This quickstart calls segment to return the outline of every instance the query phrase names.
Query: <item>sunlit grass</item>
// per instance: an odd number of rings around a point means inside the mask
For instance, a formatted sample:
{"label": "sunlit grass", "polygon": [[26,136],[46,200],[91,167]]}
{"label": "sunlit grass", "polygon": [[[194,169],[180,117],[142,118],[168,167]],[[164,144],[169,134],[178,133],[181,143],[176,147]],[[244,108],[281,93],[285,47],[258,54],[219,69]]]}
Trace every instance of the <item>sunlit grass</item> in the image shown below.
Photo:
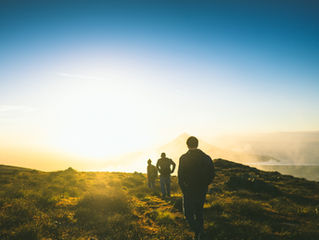
{"label": "sunlit grass", "polygon": [[[192,235],[181,211],[181,193],[178,186],[176,177],[172,177],[172,198],[164,200],[160,198],[160,187],[157,179],[155,191],[148,189],[146,175],[138,173],[78,172],[70,168],[64,171],[45,172],[18,170],[4,171],[0,178],[0,240],[35,239],[113,239],[141,239],[145,240],[158,239],[170,239],[175,240],[190,239]],[[236,164],[232,164],[218,159],[216,163],[217,175],[210,194],[207,194],[204,211],[206,232],[209,239],[252,239],[288,239],[319,239],[318,221],[319,217],[319,198],[316,189],[319,189],[318,183],[290,177],[273,173],[263,172]],[[261,188],[256,188],[255,183]],[[234,179],[239,180],[235,184]],[[252,177],[256,180],[251,181]]]}

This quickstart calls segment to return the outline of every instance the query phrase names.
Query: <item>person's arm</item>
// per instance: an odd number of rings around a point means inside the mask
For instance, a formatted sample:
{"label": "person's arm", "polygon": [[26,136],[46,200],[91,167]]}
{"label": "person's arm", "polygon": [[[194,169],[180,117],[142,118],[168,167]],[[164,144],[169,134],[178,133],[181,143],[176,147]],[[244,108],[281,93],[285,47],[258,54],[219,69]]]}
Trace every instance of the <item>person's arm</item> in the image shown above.
{"label": "person's arm", "polygon": [[156,166],[156,167],[160,173],[160,163],[159,165],[160,160],[158,160]]}
{"label": "person's arm", "polygon": [[155,178],[159,177],[158,176],[158,170],[155,165],[154,167],[153,165]]}
{"label": "person's arm", "polygon": [[185,192],[184,174],[184,168],[182,158],[179,159],[178,175],[178,183],[183,193]]}
{"label": "person's arm", "polygon": [[169,160],[171,160],[171,164],[173,167],[171,171],[171,173],[173,173],[176,167],[176,166],[175,162],[171,159]]}

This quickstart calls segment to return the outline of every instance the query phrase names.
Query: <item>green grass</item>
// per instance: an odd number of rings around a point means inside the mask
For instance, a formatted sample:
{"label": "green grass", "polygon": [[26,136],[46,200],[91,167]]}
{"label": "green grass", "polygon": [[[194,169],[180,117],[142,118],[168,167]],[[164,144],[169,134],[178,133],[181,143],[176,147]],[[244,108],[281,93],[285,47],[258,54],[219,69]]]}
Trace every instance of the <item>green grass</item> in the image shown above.
{"label": "green grass", "polygon": [[[178,187],[176,177],[172,177],[172,198],[164,200],[160,198],[159,180],[157,180],[155,191],[147,188],[147,179],[144,174],[138,173],[78,172],[70,168],[64,171],[50,172],[43,172],[7,166],[0,166],[0,240],[71,239],[83,240],[91,239],[106,240],[139,239],[148,240],[157,239],[174,240],[191,239],[192,235],[189,229],[181,211],[181,193]],[[217,174],[205,204],[205,227],[207,239],[222,240],[247,240],[251,239],[270,240],[289,239],[304,240],[319,239],[319,183],[281,174],[274,172],[264,172],[253,168],[219,159],[215,161]]]}

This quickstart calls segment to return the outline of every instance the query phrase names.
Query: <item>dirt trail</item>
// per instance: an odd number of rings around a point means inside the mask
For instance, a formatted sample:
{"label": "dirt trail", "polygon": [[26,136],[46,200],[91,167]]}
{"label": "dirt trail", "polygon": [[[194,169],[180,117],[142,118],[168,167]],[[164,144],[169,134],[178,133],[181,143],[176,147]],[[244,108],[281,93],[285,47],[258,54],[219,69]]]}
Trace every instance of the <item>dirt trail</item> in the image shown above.
{"label": "dirt trail", "polygon": [[156,237],[156,239],[176,239],[185,240],[192,239],[192,234],[189,230],[185,219],[181,210],[181,196],[172,196],[171,198],[163,199],[157,196],[149,195],[142,199],[134,198],[133,200],[136,207],[135,213],[138,217],[139,224],[146,233],[150,236]]}

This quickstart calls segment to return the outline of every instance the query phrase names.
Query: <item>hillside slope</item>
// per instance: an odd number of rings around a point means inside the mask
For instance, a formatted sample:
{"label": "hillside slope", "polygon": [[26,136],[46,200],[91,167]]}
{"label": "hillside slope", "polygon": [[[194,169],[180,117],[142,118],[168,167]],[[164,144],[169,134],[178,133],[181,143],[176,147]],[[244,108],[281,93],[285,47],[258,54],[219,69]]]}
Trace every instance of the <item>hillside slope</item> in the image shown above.
{"label": "hillside slope", "polygon": [[26,168],[13,166],[5,165],[0,164],[0,171],[2,174],[5,173],[21,172],[26,171],[37,171],[32,169]]}
{"label": "hillside slope", "polygon": [[[6,240],[23,239],[76,239],[80,240],[89,239],[95,240],[110,239],[114,240],[133,239],[149,240],[153,239],[174,240],[191,239],[192,235],[189,231],[181,210],[181,196],[176,177],[172,177],[172,198],[164,200],[160,198],[158,181],[156,191],[150,191],[146,185],[146,175],[139,173],[83,172],[76,171],[71,168],[64,171],[52,172],[26,171],[2,171],[9,166],[0,166],[0,239]],[[319,183],[273,172],[265,172],[243,165],[220,159],[215,159],[216,177],[207,196],[207,201],[205,205],[205,221],[206,239],[222,240],[285,239],[311,240],[319,239]]]}

